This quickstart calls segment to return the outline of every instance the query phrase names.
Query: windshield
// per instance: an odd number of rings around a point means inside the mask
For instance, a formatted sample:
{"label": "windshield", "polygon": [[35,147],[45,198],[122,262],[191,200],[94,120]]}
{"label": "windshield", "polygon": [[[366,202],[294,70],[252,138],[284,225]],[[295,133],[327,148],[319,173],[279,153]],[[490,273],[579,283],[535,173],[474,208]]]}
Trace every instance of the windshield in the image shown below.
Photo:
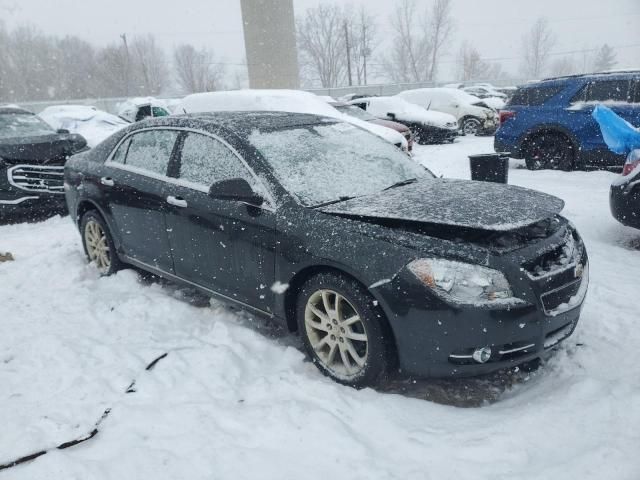
{"label": "windshield", "polygon": [[7,113],[5,114],[0,114],[0,138],[4,138],[25,137],[47,135],[54,133],[54,130],[46,123],[35,115],[19,113]]}
{"label": "windshield", "polygon": [[369,121],[376,120],[376,117],[375,117],[366,111],[361,108],[354,105],[345,105],[343,106],[337,106],[336,109],[343,113],[359,119],[365,121]]}
{"label": "windshield", "polygon": [[267,160],[275,175],[284,187],[306,206],[314,206],[347,197],[354,197],[372,194],[399,182],[416,178],[432,178],[431,174],[392,144],[366,131],[346,123],[336,123],[328,125],[314,125],[295,127],[290,129],[266,132],[253,131],[249,140]]}

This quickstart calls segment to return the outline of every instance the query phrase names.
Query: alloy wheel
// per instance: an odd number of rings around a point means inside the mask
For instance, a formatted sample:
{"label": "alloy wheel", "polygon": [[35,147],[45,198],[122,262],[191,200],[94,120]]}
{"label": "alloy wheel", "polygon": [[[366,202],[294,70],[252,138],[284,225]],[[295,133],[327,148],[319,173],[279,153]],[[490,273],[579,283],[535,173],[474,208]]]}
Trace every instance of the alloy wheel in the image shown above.
{"label": "alloy wheel", "polygon": [[477,119],[471,118],[467,118],[463,123],[462,129],[465,135],[475,135],[479,132],[480,123]]}
{"label": "alloy wheel", "polygon": [[311,295],[306,304],[304,320],[307,337],[318,361],[335,376],[343,380],[349,380],[359,375],[365,367],[369,351],[367,332],[359,314],[350,302],[342,295],[332,290],[322,289]]}
{"label": "alloy wheel", "polygon": [[85,242],[88,255],[91,262],[93,262],[101,273],[107,273],[111,266],[111,255],[108,240],[105,232],[102,226],[95,220],[90,220],[86,223],[84,232],[85,238]]}

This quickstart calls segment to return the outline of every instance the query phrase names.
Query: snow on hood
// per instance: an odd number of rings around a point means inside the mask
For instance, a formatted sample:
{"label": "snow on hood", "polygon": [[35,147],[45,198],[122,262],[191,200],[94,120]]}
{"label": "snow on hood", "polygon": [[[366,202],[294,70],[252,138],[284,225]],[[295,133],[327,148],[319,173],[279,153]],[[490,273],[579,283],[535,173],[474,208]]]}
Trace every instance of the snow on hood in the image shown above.
{"label": "snow on hood", "polygon": [[49,106],[38,115],[41,118],[55,129],[65,129],[83,136],[87,141],[87,145],[92,148],[105,139],[122,128],[126,127],[129,123],[119,117],[97,109],[91,106],[77,105]]}
{"label": "snow on hood", "polygon": [[457,122],[454,116],[446,113],[426,110],[427,109],[398,97],[369,97],[367,98],[360,98],[347,103],[354,105],[367,103],[367,111],[378,118],[389,119],[388,113],[393,113],[396,117],[397,121],[402,122],[422,123],[426,125],[444,128],[458,128]]}
{"label": "snow on hood", "polygon": [[527,226],[558,214],[564,207],[563,200],[544,193],[516,186],[486,182],[448,179],[427,179],[409,185],[346,201],[322,208],[322,212],[353,216],[403,220],[424,223],[493,231],[507,231]]}
{"label": "snow on hood", "polygon": [[189,95],[174,109],[178,113],[199,113],[219,111],[276,111],[313,114],[334,118],[356,125],[377,135],[394,144],[402,144],[406,149],[407,143],[403,135],[389,128],[363,121],[342,113],[337,110],[321,98],[309,92],[281,89],[262,90],[258,89],[200,93]]}

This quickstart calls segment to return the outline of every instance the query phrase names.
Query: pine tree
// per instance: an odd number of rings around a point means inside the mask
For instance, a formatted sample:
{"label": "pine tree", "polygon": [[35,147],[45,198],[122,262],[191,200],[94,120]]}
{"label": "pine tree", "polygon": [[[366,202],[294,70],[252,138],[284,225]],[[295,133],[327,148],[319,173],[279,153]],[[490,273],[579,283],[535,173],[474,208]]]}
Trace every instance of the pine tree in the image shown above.
{"label": "pine tree", "polygon": [[617,64],[616,55],[614,50],[608,45],[604,44],[597,52],[594,61],[594,72],[600,72],[610,70]]}

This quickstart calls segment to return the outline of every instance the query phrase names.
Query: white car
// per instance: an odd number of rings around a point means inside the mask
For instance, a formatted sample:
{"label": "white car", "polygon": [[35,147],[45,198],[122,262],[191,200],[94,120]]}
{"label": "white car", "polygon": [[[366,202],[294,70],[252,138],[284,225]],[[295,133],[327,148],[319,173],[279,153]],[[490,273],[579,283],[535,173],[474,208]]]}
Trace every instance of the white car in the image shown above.
{"label": "white car", "polygon": [[347,103],[351,105],[356,105],[379,119],[390,120],[399,122],[410,128],[416,141],[420,144],[451,142],[458,136],[458,124],[456,118],[449,114],[435,111],[429,111],[422,107],[395,96],[391,97],[372,97],[358,98]]}
{"label": "white car", "polygon": [[87,145],[92,148],[115,132],[129,125],[130,123],[117,116],[111,114],[98,109],[92,106],[78,105],[61,105],[46,107],[38,116],[56,130],[63,129],[67,130],[71,133],[76,133],[82,135],[87,141]]}
{"label": "white car", "polygon": [[221,111],[280,111],[321,115],[342,120],[365,129],[394,144],[403,150],[408,152],[408,144],[403,135],[389,128],[372,124],[342,113],[337,110],[319,97],[309,92],[281,89],[265,90],[242,90],[200,93],[189,95],[184,98],[179,106],[174,110],[178,113],[197,113]]}
{"label": "white car", "polygon": [[131,98],[118,105],[118,115],[122,118],[132,123],[151,117],[161,117],[171,115],[165,101],[157,99],[153,97],[137,97],[135,98]]}
{"label": "white car", "polygon": [[452,114],[457,120],[460,128],[464,134],[469,135],[483,134],[492,135],[498,127],[498,113],[481,100],[459,89],[447,88],[422,88],[402,92],[397,95],[399,97],[430,110]]}

